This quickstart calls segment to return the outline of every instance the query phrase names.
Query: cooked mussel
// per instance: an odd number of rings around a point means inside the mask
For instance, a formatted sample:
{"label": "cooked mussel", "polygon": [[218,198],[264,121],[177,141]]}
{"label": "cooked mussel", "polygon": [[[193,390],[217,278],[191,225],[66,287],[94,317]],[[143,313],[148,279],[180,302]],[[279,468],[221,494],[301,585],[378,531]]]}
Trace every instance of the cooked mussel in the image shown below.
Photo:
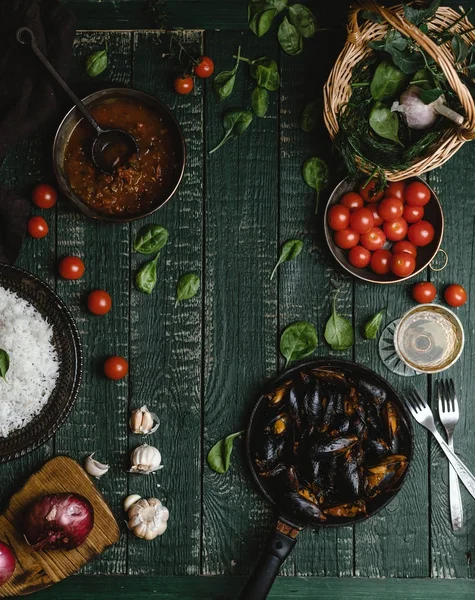
{"label": "cooked mussel", "polygon": [[399,437],[400,423],[400,418],[396,408],[391,402],[387,402],[385,408],[385,414],[387,422],[388,430],[388,436],[390,448],[393,453],[397,453],[399,450],[400,441]]}
{"label": "cooked mussel", "polygon": [[282,461],[288,440],[288,435],[265,435],[262,439],[257,450],[254,461],[258,469],[262,473],[271,471]]}
{"label": "cooked mussel", "polygon": [[289,387],[292,383],[292,380],[288,380],[268,394],[264,395],[267,399],[270,406],[277,406],[282,404],[285,398],[286,393]]}
{"label": "cooked mussel", "polygon": [[314,458],[327,458],[333,455],[337,455],[348,450],[358,442],[358,437],[355,435],[348,435],[346,436],[337,437],[325,436],[321,436],[320,441],[311,448],[311,456]]}
{"label": "cooked mussel", "polygon": [[279,413],[276,417],[272,419],[269,425],[265,428],[264,433],[269,435],[280,436],[284,435],[287,433],[290,421],[289,415],[285,413]]}
{"label": "cooked mussel", "polygon": [[360,473],[360,468],[359,464],[361,447],[355,446],[344,454],[341,466],[340,466],[338,474],[338,486],[337,493],[343,498],[349,500],[355,500],[359,497],[361,484]]}
{"label": "cooked mussel", "polygon": [[381,406],[387,399],[387,395],[385,390],[381,389],[381,387],[368,381],[361,379],[356,384],[356,389],[361,398],[366,401],[371,402],[377,406]]}
{"label": "cooked mussel", "polygon": [[321,386],[318,378],[309,376],[308,380],[307,380],[302,400],[302,413],[304,416],[306,421],[306,425],[313,429],[317,425],[322,416],[324,409]]}
{"label": "cooked mussel", "polygon": [[297,491],[292,491],[282,495],[279,502],[281,509],[290,517],[295,517],[299,522],[311,524],[315,524],[326,520],[325,516],[317,503],[311,501],[304,497]]}
{"label": "cooked mussel", "polygon": [[386,455],[390,452],[390,448],[385,440],[381,438],[375,438],[373,439],[368,439],[364,441],[364,447],[365,451],[369,458],[373,459],[382,457]]}
{"label": "cooked mussel", "polygon": [[393,489],[407,468],[407,458],[402,455],[391,455],[384,458],[377,464],[366,468],[365,473],[365,489],[367,496],[372,497],[386,491],[390,488]]}
{"label": "cooked mussel", "polygon": [[328,516],[336,517],[341,518],[353,518],[359,515],[366,515],[366,502],[363,500],[357,500],[356,502],[343,504],[338,505],[329,507],[324,510],[324,514]]}

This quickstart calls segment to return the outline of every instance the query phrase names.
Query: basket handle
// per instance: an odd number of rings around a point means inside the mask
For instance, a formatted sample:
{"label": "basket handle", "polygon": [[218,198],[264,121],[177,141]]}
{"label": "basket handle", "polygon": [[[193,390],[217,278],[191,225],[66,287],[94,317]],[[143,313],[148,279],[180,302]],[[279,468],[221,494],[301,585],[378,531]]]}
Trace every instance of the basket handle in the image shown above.
{"label": "basket handle", "polygon": [[468,89],[462,82],[453,65],[453,61],[442,51],[438,45],[413,24],[408,21],[401,15],[395,13],[372,0],[367,0],[351,7],[349,15],[348,32],[348,42],[359,45],[365,41],[358,23],[358,15],[361,10],[369,10],[379,15],[395,29],[414,40],[423,50],[433,58],[440,67],[451,87],[457,95],[465,112],[465,123],[458,129],[458,137],[463,141],[475,139],[475,103]]}

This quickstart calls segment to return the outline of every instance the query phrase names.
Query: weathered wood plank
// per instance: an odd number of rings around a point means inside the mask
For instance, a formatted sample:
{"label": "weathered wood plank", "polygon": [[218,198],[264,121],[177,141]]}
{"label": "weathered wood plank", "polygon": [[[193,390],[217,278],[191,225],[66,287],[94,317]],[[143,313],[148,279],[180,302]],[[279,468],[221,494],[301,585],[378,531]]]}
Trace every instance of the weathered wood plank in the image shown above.
{"label": "weathered wood plank", "polygon": [[[193,272],[201,275],[202,246],[203,150],[202,120],[204,85],[198,79],[194,92],[188,96],[178,96],[170,83],[180,68],[173,60],[164,61],[160,55],[169,48],[167,36],[161,41],[156,33],[136,33],[133,45],[133,86],[159,98],[171,108],[182,126],[187,146],[187,167],[179,191],[166,206],[147,220],[134,224],[132,234],[146,221],[164,225],[169,230],[169,242],[161,253],[158,269],[158,285],[149,297],[132,288],[130,311],[130,349],[132,369],[130,383],[130,409],[149,404],[161,418],[161,428],[146,442],[158,446],[163,456],[164,470],[148,477],[129,476],[129,492],[159,497],[169,509],[171,516],[166,534],[153,542],[144,542],[131,536],[129,543],[128,572],[132,574],[197,575],[200,567],[201,502],[201,337],[202,294],[175,307],[176,283],[183,274]],[[196,32],[177,33],[182,43],[200,54],[203,36]],[[147,257],[131,252],[131,280]],[[129,447],[133,448],[143,442],[138,435],[129,435]]]}

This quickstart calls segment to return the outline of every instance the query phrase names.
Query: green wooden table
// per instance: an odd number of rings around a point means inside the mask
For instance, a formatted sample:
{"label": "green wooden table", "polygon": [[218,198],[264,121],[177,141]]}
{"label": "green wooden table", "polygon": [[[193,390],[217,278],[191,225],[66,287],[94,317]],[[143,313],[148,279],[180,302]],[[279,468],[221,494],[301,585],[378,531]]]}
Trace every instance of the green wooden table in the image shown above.
{"label": "green wooden table", "polygon": [[[215,59],[218,71],[232,66],[237,46],[250,58],[266,55],[279,61],[283,82],[264,119],[256,119],[247,133],[211,156],[207,152],[220,140],[223,108],[248,104],[252,88],[243,64],[232,99],[218,106],[208,81],[188,97],[178,97],[170,86],[177,65],[162,58],[168,37],[155,31],[154,16],[141,1],[101,2],[69,0],[79,24],[70,83],[82,95],[111,85],[130,86],[157,96],[170,106],[183,126],[188,150],[187,170],[177,196],[150,220],[168,228],[171,239],[159,262],[159,283],[151,297],[140,294],[131,283],[142,260],[130,247],[140,223],[117,225],[95,223],[79,215],[63,198],[47,216],[51,233],[43,240],[26,239],[18,264],[48,282],[71,308],[81,332],[85,357],[84,380],[74,411],[54,439],[25,458],[0,466],[0,501],[3,507],[27,476],[53,455],[65,454],[80,460],[93,451],[113,468],[98,484],[120,522],[122,499],[130,493],[159,496],[171,511],[167,534],[149,544],[123,532],[119,543],[68,581],[36,595],[40,598],[149,598],[151,591],[164,598],[233,598],[255,562],[273,521],[272,510],[256,492],[247,469],[242,442],[238,442],[230,471],[224,476],[209,471],[204,460],[211,445],[225,434],[245,428],[259,386],[283,367],[277,348],[280,331],[293,320],[311,320],[319,330],[318,356],[335,355],[369,365],[399,389],[407,382],[387,371],[378,357],[377,342],[364,340],[359,329],[368,317],[386,306],[388,323],[412,305],[408,284],[380,286],[362,284],[339,270],[324,246],[321,218],[314,218],[314,193],[302,182],[301,165],[306,157],[316,154],[329,161],[334,184],[340,175],[338,157],[334,154],[322,123],[312,135],[301,132],[298,119],[305,104],[321,94],[323,84],[343,42],[348,2],[316,3],[315,11],[324,30],[305,43],[304,53],[295,59],[280,53],[273,34],[258,39],[247,30],[245,0],[168,0],[171,26],[187,28],[177,35]],[[415,462],[402,492],[381,514],[358,526],[302,534],[270,598],[472,598],[474,593],[472,555],[475,544],[475,502],[462,490],[466,527],[460,535],[452,534],[448,516],[447,463],[425,432],[416,426]],[[428,180],[443,201],[447,227],[443,245],[450,258],[445,271],[423,273],[440,288],[456,280],[469,290],[469,303],[457,311],[465,326],[467,344],[463,357],[451,371],[463,402],[455,446],[463,459],[475,468],[472,389],[475,280],[473,276],[475,145],[466,145],[447,165],[428,174]],[[56,123],[52,122],[30,140],[12,149],[0,172],[1,182],[28,193],[37,181],[52,181],[50,150]],[[146,404],[154,408],[163,422],[154,439],[162,453],[165,467],[157,476],[139,477],[126,474],[129,451],[139,443],[126,427],[130,409]],[[356,344],[350,352],[332,353],[323,340],[323,329],[330,312],[330,299],[339,288],[338,308],[356,325]],[[282,268],[274,281],[268,279],[282,242],[295,236],[306,241],[301,257]],[[202,294],[174,308],[176,279],[188,271],[202,274]],[[132,370],[127,380],[116,383],[105,380],[100,371],[104,356],[115,353],[128,357]],[[56,278],[56,260],[71,253],[84,257],[87,275],[75,283]],[[113,296],[113,310],[105,317],[90,317],[84,306],[88,290],[106,288]],[[108,40],[110,65],[100,78],[90,79],[84,73],[84,56],[101,47]],[[422,394],[432,394],[432,378],[418,377],[413,381]],[[451,2],[475,7],[475,1]]]}

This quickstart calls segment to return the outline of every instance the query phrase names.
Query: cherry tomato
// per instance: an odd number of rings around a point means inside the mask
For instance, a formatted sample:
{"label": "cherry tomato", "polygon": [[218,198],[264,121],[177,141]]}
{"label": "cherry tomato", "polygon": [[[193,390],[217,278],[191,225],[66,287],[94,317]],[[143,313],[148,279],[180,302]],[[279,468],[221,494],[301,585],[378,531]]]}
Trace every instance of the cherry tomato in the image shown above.
{"label": "cherry tomato", "polygon": [[393,245],[392,249],[391,249],[394,254],[402,252],[407,252],[411,254],[412,256],[417,257],[417,249],[415,245],[410,242],[406,240],[402,240],[404,241],[399,241]]}
{"label": "cherry tomato", "polygon": [[118,356],[111,356],[107,358],[104,364],[104,373],[106,377],[112,380],[118,380],[123,378],[127,375],[128,371],[128,363],[126,359],[122,357]]}
{"label": "cherry tomato", "polygon": [[404,202],[404,198],[405,184],[402,180],[398,182],[389,182],[387,186],[384,191],[385,197],[395,197],[399,199]]}
{"label": "cherry tomato", "polygon": [[340,204],[347,207],[351,210],[362,208],[364,204],[363,198],[358,194],[354,192],[349,192],[345,194],[341,197]]}
{"label": "cherry tomato", "polygon": [[109,312],[111,308],[112,304],[111,296],[107,292],[103,290],[94,290],[88,295],[87,304],[89,311],[95,315],[103,315]]}
{"label": "cherry tomato", "polygon": [[412,288],[412,295],[415,301],[419,303],[430,303],[435,299],[437,292],[435,287],[432,283],[428,282],[421,282],[415,284]]}
{"label": "cherry tomato", "polygon": [[384,189],[379,189],[379,185],[377,179],[372,179],[365,185],[365,181],[362,182],[359,188],[359,193],[363,198],[365,202],[372,203],[377,202],[383,197],[384,193]]}
{"label": "cherry tomato", "polygon": [[444,296],[445,300],[450,306],[455,307],[459,307],[466,303],[467,299],[467,293],[465,289],[461,285],[455,284],[451,284],[445,289]]}
{"label": "cherry tomato", "polygon": [[206,56],[202,56],[199,58],[199,62],[194,68],[194,72],[197,77],[202,78],[208,78],[213,74],[214,70],[214,62],[210,57]]}
{"label": "cherry tomato", "polygon": [[339,205],[334,205],[329,209],[328,214],[328,223],[330,228],[335,231],[339,231],[345,229],[349,227],[350,219],[350,210],[347,206]]}
{"label": "cherry tomato", "polygon": [[434,229],[432,225],[427,221],[420,221],[420,222],[413,224],[409,227],[407,235],[409,240],[417,246],[426,246],[433,240],[434,236]]}
{"label": "cherry tomato", "polygon": [[183,75],[185,76],[180,76],[175,78],[173,83],[175,91],[179,94],[184,95],[189,94],[193,90],[194,86],[194,82],[192,77],[188,75]]}
{"label": "cherry tomato", "polygon": [[40,208],[47,209],[52,208],[56,204],[57,198],[57,193],[55,189],[51,186],[46,184],[38,184],[34,189],[32,195],[32,200],[35,205]]}
{"label": "cherry tomato", "polygon": [[408,205],[415,206],[425,206],[429,202],[431,195],[429,188],[424,184],[418,181],[414,181],[408,185],[405,191],[405,198]]}
{"label": "cherry tomato", "polygon": [[373,216],[371,210],[367,208],[360,208],[355,210],[351,213],[350,220],[350,227],[358,233],[362,234],[367,233],[373,228],[374,222]]}
{"label": "cherry tomato", "polygon": [[384,233],[381,229],[377,227],[373,227],[368,233],[361,235],[360,242],[363,247],[370,251],[380,250],[384,245],[386,241],[386,237]]}
{"label": "cherry tomato", "polygon": [[379,227],[383,224],[383,220],[379,215],[377,206],[373,204],[369,204],[365,206],[371,210],[372,210],[373,216],[374,227]]}
{"label": "cherry tomato", "polygon": [[80,257],[74,256],[67,256],[60,261],[58,269],[60,275],[63,279],[72,280],[80,279],[83,275],[85,271],[85,266],[83,262]]}
{"label": "cherry tomato", "polygon": [[360,238],[360,234],[348,228],[343,230],[335,232],[334,236],[334,240],[337,246],[343,249],[349,249],[355,246],[359,243]]}
{"label": "cherry tomato", "polygon": [[370,262],[371,258],[371,252],[365,248],[359,245],[357,245],[350,249],[348,257],[350,264],[357,268],[363,268],[367,266]]}
{"label": "cherry tomato", "polygon": [[382,275],[386,274],[390,272],[390,264],[392,257],[390,250],[380,249],[375,251],[372,255],[370,265],[372,270],[377,274]]}
{"label": "cherry tomato", "polygon": [[383,226],[383,230],[388,240],[396,242],[402,240],[406,237],[408,230],[408,226],[406,221],[402,217],[392,222],[385,222]]}
{"label": "cherry tomato", "polygon": [[406,252],[402,252],[393,255],[390,266],[391,270],[393,274],[399,277],[406,277],[410,275],[414,272],[416,264],[416,260],[414,256]]}
{"label": "cherry tomato", "polygon": [[30,218],[28,222],[27,227],[28,232],[31,237],[39,239],[39,238],[43,238],[47,235],[49,230],[47,222],[43,218],[39,216],[35,216]]}
{"label": "cherry tomato", "polygon": [[424,207],[420,206],[413,206],[406,204],[404,207],[403,215],[402,215],[405,220],[409,223],[416,223],[420,221],[424,216]]}
{"label": "cherry tomato", "polygon": [[383,220],[389,222],[395,221],[401,217],[403,213],[404,208],[403,204],[401,200],[395,197],[387,197],[380,202],[378,209],[378,213]]}

